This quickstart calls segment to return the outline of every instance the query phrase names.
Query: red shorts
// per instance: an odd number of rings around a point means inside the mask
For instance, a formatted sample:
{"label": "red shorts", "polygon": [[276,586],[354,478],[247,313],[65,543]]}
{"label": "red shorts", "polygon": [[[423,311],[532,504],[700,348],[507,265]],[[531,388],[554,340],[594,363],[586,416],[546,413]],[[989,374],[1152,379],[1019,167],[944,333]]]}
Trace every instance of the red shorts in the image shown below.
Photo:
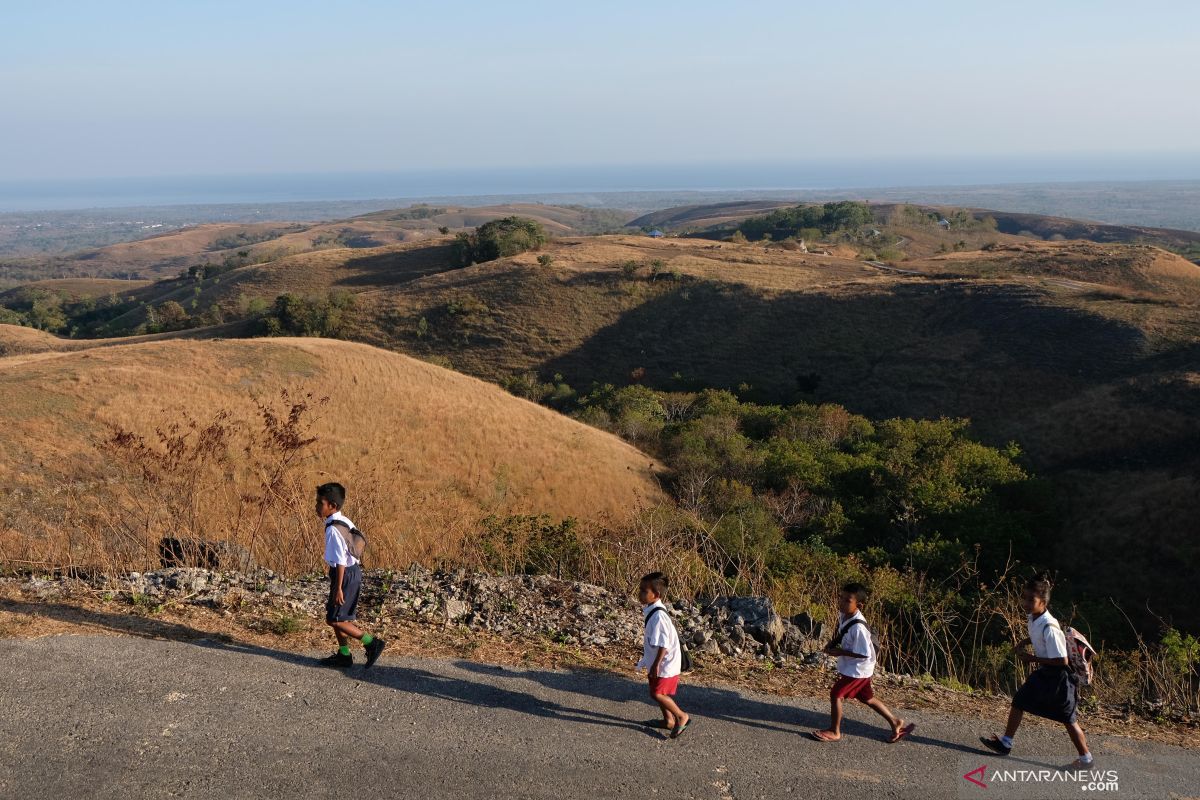
{"label": "red shorts", "polygon": [[831,699],[841,698],[846,699],[857,699],[865,703],[873,699],[874,695],[870,678],[857,678],[841,675],[832,687],[830,693]]}
{"label": "red shorts", "polygon": [[670,677],[661,677],[652,675],[648,677],[650,693],[655,694],[659,694],[671,696],[675,695],[678,687],[679,677],[678,675]]}

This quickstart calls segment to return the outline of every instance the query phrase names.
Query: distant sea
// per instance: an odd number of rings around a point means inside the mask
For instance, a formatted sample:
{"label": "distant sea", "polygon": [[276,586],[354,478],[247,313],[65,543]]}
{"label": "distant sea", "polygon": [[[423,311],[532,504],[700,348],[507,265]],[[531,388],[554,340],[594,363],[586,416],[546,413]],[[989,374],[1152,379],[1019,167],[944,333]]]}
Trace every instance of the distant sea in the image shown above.
{"label": "distant sea", "polygon": [[906,187],[1055,182],[1185,180],[1200,179],[1200,155],[1120,157],[1032,157],[1003,159],[815,160],[786,163],[594,166],[485,169],[434,169],[380,172],[105,178],[0,181],[0,212],[39,211],[184,205],[204,205],[512,195],[546,195],[589,192],[810,190],[902,186]]}

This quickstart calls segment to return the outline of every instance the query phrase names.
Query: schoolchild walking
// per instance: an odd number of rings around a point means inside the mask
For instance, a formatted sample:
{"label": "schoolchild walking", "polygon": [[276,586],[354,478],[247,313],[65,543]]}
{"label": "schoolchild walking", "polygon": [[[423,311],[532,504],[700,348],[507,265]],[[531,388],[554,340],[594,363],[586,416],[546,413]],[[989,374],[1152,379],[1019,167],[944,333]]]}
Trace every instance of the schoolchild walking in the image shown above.
{"label": "schoolchild walking", "polygon": [[363,632],[356,624],[356,613],[362,579],[362,567],[351,548],[352,534],[357,531],[352,521],[342,513],[347,490],[339,483],[325,483],[316,488],[316,514],[324,520],[325,551],[324,559],[328,567],[330,585],[326,608],[326,623],[333,629],[338,645],[337,651],[320,662],[324,666],[345,668],[354,665],[348,642],[352,639],[361,641],[366,651],[366,666],[370,667],[376,662],[386,645],[385,639]]}
{"label": "schoolchild walking", "polygon": [[892,729],[887,743],[896,743],[913,732],[915,726],[894,715],[883,702],[875,696],[872,684],[876,655],[873,639],[861,609],[868,599],[866,587],[858,583],[849,583],[842,587],[838,598],[839,622],[837,633],[824,650],[827,655],[836,656],[838,676],[830,691],[831,707],[831,724],[827,729],[810,732],[809,737],[820,742],[835,742],[842,738],[840,727],[843,717],[843,704],[845,699],[856,699],[868,706],[886,720]]}
{"label": "schoolchild walking", "polygon": [[1046,575],[1039,575],[1026,582],[1020,603],[1027,616],[1028,637],[1017,645],[1017,656],[1023,663],[1037,666],[1013,697],[1004,734],[981,738],[982,744],[1000,755],[1008,755],[1014,747],[1014,740],[1025,713],[1031,713],[1063,724],[1079,755],[1067,768],[1086,768],[1094,763],[1084,732],[1077,720],[1077,678],[1070,661],[1067,634],[1048,608],[1052,586]]}
{"label": "schoolchild walking", "polygon": [[680,708],[675,699],[683,663],[682,649],[677,632],[664,603],[669,579],[660,572],[653,572],[643,577],[640,582],[638,594],[645,626],[643,655],[636,668],[647,671],[650,696],[658,705],[662,713],[662,721],[654,720],[646,724],[670,730],[670,738],[679,738],[692,722],[692,718]]}

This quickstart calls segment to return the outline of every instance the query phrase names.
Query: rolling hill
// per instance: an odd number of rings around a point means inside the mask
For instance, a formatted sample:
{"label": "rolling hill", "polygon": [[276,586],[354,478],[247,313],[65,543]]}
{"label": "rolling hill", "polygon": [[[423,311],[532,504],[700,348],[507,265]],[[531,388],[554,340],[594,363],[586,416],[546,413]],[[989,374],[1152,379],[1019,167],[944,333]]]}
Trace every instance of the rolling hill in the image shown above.
{"label": "rolling hill", "polygon": [[552,235],[565,235],[618,229],[631,215],[618,210],[516,203],[481,207],[435,206],[420,205],[320,223],[214,223],[191,226],[158,235],[63,256],[13,259],[0,264],[0,278],[9,281],[54,278],[124,278],[157,279],[175,276],[193,266],[259,263],[300,253],[329,248],[371,248],[438,237],[440,229],[465,230],[504,216],[519,215],[540,221]]}
{"label": "rolling hill", "polygon": [[[731,389],[744,399],[767,403],[831,402],[872,417],[968,417],[975,435],[992,444],[1019,441],[1029,467],[1051,481],[1064,516],[1045,536],[1048,550],[1082,597],[1118,597],[1127,608],[1143,608],[1156,562],[1192,563],[1199,557],[1194,522],[1200,515],[1200,322],[1200,267],[1173,253],[1145,244],[1037,240],[980,228],[968,232],[884,223],[880,235],[910,250],[904,259],[866,264],[849,243],[829,248],[830,254],[804,253],[785,242],[739,244],[696,238],[652,239],[643,235],[560,237],[540,251],[460,269],[451,269],[444,237],[375,248],[333,248],[240,267],[211,278],[163,282],[138,289],[127,323],[134,330],[145,308],[169,299],[225,308],[229,324],[210,333],[234,337],[254,330],[252,317],[238,316],[252,299],[263,308],[284,292],[321,297],[337,291],[353,296],[353,313],[341,336],[428,359],[496,383],[527,373],[587,390],[595,383],[640,383],[663,390]],[[1151,608],[1195,629],[1200,619],[1185,601],[1187,579],[1170,576]],[[78,347],[26,333],[22,347]],[[1075,557],[1082,542],[1089,550],[1086,566]],[[202,328],[161,337],[207,335]]]}
{"label": "rolling hill", "polygon": [[[101,508],[130,480],[112,472],[113,457],[99,446],[113,424],[155,440],[155,431],[192,418],[207,423],[224,411],[229,429],[255,430],[260,416],[254,399],[277,404],[282,389],[297,397],[311,391],[316,419],[312,457],[301,468],[301,524],[311,512],[311,487],[322,480],[342,480],[351,488],[351,511],[398,566],[460,546],[484,516],[534,513],[585,520],[624,520],[641,505],[659,499],[655,462],[619,439],[508,394],[493,385],[417,360],[356,343],[310,339],[163,341],[0,357],[0,422],[0,482],[20,490],[6,493],[5,536],[9,548],[20,535],[33,536],[31,550],[75,536],[56,521],[73,512],[68,497],[71,486],[85,493],[89,507]],[[216,499],[197,511],[216,533],[223,518],[240,513]],[[200,478],[228,483],[226,495],[236,498],[255,483],[255,475],[214,475]]]}

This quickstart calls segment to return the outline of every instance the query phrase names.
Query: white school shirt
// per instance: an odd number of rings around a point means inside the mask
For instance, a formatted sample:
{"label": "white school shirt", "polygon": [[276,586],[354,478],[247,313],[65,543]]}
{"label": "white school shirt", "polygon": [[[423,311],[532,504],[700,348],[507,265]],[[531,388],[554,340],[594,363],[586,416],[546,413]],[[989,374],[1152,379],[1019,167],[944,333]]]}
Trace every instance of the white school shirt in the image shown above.
{"label": "white school shirt", "polygon": [[645,627],[643,656],[636,668],[648,670],[652,665],[660,647],[666,648],[666,652],[660,664],[658,677],[669,678],[680,674],[682,661],[680,644],[677,632],[664,604],[660,600],[642,608],[643,621],[656,608],[663,608],[663,612],[654,612]]}
{"label": "white school shirt", "polygon": [[875,650],[870,632],[866,626],[865,618],[859,610],[853,616],[845,617],[839,613],[839,631],[851,619],[863,619],[863,624],[855,624],[848,629],[840,644],[841,649],[867,656],[863,658],[855,658],[847,656],[838,656],[837,661],[837,670],[841,675],[853,678],[869,678],[873,676],[876,659]]}
{"label": "white school shirt", "polygon": [[1065,635],[1060,625],[1047,609],[1039,617],[1028,615],[1028,625],[1029,637],[1035,655],[1041,658],[1060,659],[1067,658],[1068,654]]}
{"label": "white school shirt", "polygon": [[325,519],[325,544],[324,559],[329,567],[343,566],[348,568],[360,562],[350,553],[345,541],[338,528],[330,523],[336,520],[343,521],[353,527],[353,523],[339,511],[331,515]]}

